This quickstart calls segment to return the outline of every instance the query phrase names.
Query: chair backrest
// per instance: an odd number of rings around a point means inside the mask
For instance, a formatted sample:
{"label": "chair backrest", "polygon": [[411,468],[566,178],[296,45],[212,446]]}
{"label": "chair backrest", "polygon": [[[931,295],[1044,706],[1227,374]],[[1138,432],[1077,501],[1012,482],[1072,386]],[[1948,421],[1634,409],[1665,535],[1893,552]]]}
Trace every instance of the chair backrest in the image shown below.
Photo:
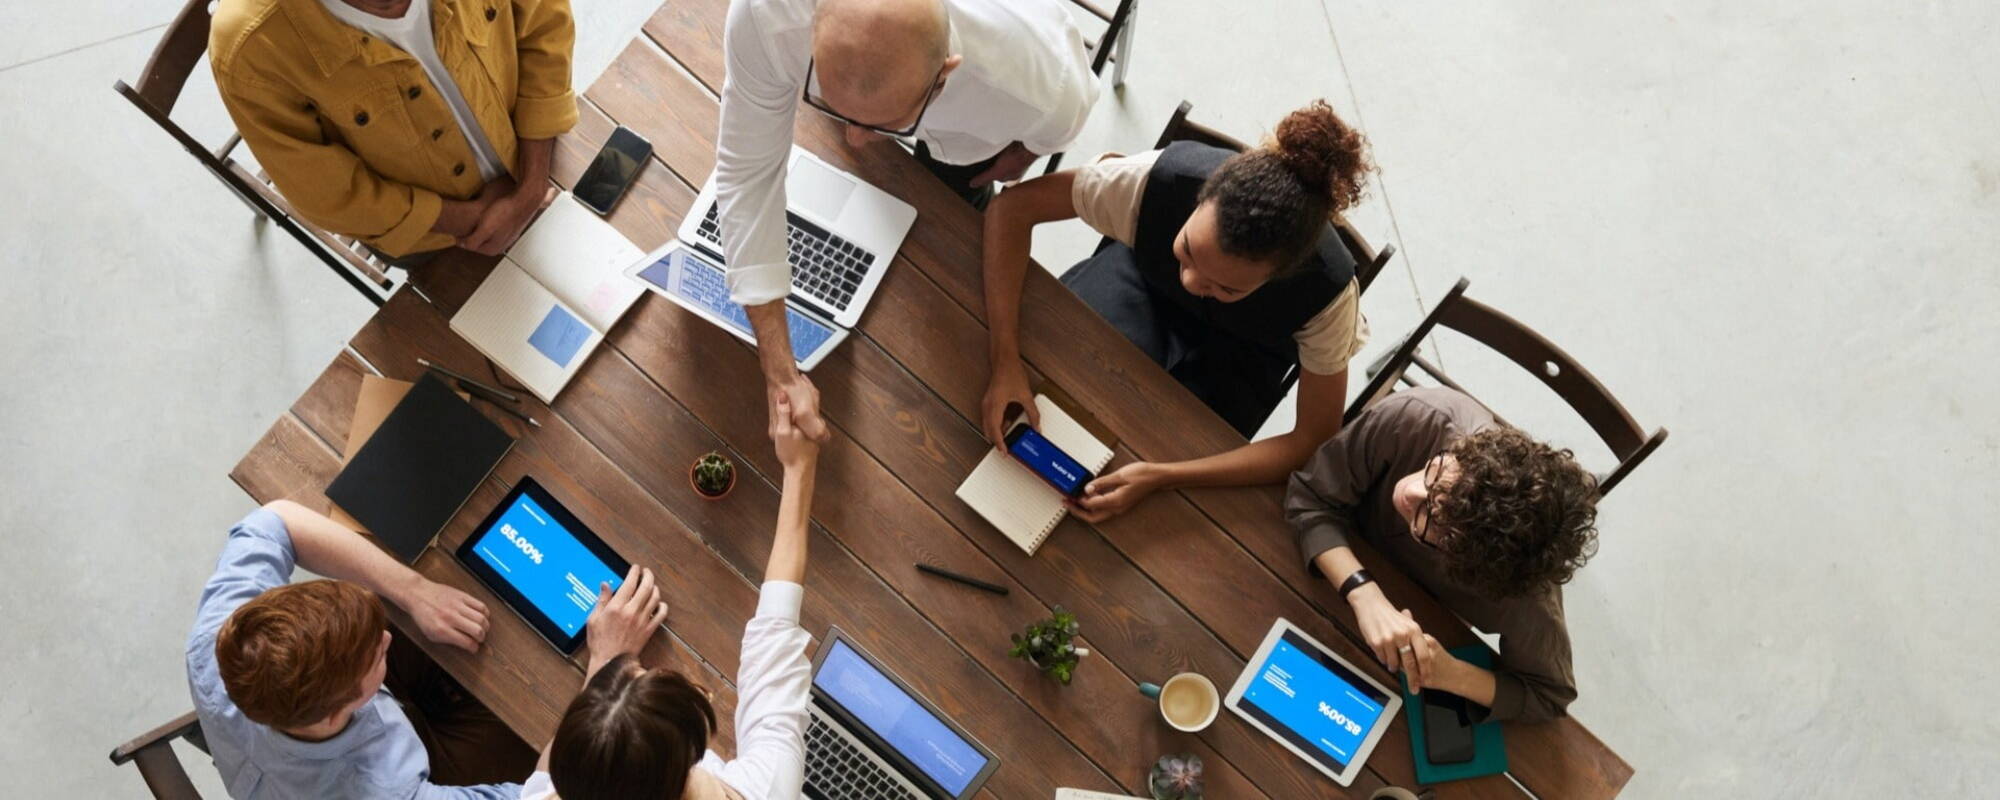
{"label": "chair backrest", "polygon": [[1539,379],[1577,413],[1620,461],[1616,467],[1599,479],[1600,496],[1607,493],[1664,441],[1668,432],[1662,427],[1647,433],[1610,391],[1569,354],[1535,331],[1502,312],[1464,295],[1470,281],[1462,277],[1412,332],[1379,365],[1369,383],[1345,414],[1345,422],[1351,422],[1369,405],[1389,394],[1413,363],[1444,385],[1465,391],[1438,368],[1416,355],[1417,346],[1439,325],[1452,329],[1503,355]]}
{"label": "chair backrest", "polygon": [[172,741],[184,738],[201,750],[207,751],[196,715],[191,711],[114,749],[109,756],[114,765],[134,763],[153,796],[159,800],[202,800],[200,795],[172,749]]}
{"label": "chair backrest", "polygon": [[189,0],[168,27],[161,41],[151,56],[135,87],[137,95],[164,115],[171,113],[188,78],[206,52],[212,19],[209,9],[210,0]]}
{"label": "chair backrest", "polygon": [[[1178,106],[1165,125],[1153,148],[1160,149],[1176,141],[1192,141],[1238,152],[1250,149],[1244,142],[1216,129],[1189,119],[1192,104],[1184,100]],[[1362,236],[1342,217],[1337,215],[1332,222],[1343,243],[1355,261],[1355,277],[1359,292],[1364,294],[1395,252],[1394,244],[1385,244],[1380,251],[1373,250]]]}

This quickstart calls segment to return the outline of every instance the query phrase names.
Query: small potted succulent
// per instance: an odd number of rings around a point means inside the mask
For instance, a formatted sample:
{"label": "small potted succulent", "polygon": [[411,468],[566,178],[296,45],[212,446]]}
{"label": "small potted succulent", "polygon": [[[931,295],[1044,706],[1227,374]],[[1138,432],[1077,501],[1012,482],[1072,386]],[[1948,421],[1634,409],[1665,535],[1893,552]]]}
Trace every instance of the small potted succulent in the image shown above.
{"label": "small potted succulent", "polygon": [[1078,634],[1079,627],[1074,614],[1056,606],[1051,617],[1030,624],[1024,633],[1011,635],[1010,657],[1021,658],[1066,685],[1072,681],[1074,670],[1081,658],[1089,655],[1088,649],[1076,647],[1073,641]]}
{"label": "small potted succulent", "polygon": [[1148,782],[1151,795],[1155,800],[1200,800],[1203,796],[1202,774],[1203,764],[1200,758],[1192,754],[1163,755],[1151,769]]}
{"label": "small potted succulent", "polygon": [[712,451],[698,458],[690,467],[689,478],[691,485],[699,496],[710,500],[720,500],[732,491],[736,480],[736,471],[733,462],[718,452]]}

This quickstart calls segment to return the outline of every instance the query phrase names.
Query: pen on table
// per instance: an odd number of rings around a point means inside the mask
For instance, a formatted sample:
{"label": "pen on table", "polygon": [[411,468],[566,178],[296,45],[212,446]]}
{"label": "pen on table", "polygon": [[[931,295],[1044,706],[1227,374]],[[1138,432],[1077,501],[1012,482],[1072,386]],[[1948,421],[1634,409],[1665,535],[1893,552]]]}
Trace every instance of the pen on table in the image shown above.
{"label": "pen on table", "polygon": [[924,563],[916,563],[915,566],[918,570],[983,590],[1002,595],[1009,595],[1009,588],[966,576]]}
{"label": "pen on table", "polygon": [[458,378],[455,382],[457,386],[472,395],[487,401],[499,410],[523,420],[535,427],[542,427],[538,420],[509,404],[500,400],[492,395],[491,391],[477,384]]}
{"label": "pen on table", "polygon": [[468,391],[472,391],[472,387],[483,390],[490,396],[486,399],[511,403],[520,400],[517,395],[480,382],[472,378],[419,357],[416,361],[422,366],[468,385]]}

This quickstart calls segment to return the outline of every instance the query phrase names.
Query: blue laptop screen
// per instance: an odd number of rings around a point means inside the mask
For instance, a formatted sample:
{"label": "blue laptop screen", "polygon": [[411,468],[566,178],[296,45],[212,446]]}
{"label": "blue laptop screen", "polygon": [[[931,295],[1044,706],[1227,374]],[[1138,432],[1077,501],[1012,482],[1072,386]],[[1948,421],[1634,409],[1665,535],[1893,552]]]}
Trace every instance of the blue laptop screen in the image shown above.
{"label": "blue laptop screen", "polygon": [[[677,247],[660,259],[640,270],[638,276],[659,289],[706,311],[724,324],[745,336],[755,336],[743,307],[730,300],[725,276],[720,268],[692,256],[688,250]],[[803,360],[836,334],[836,330],[788,305],[787,309],[788,325],[795,358]]]}
{"label": "blue laptop screen", "polygon": [[474,553],[568,636],[581,630],[598,597],[599,583],[608,582],[614,589],[622,583],[623,576],[614,572],[524,492],[474,543]]}
{"label": "blue laptop screen", "polygon": [[959,795],[987,764],[983,755],[844,642],[836,637],[828,642],[832,649],[813,678],[816,687],[951,795]]}
{"label": "blue laptop screen", "polygon": [[1339,771],[1346,767],[1384,710],[1388,698],[1292,631],[1284,632],[1265,661],[1255,665],[1256,677],[1243,693],[1242,707],[1318,760]]}

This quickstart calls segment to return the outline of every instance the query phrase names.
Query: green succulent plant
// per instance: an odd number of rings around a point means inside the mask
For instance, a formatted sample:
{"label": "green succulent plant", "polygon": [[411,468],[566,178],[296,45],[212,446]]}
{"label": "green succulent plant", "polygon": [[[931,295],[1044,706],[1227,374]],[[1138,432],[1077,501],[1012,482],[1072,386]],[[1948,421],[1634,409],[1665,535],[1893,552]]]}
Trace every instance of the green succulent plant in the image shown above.
{"label": "green succulent plant", "polygon": [[1010,635],[1012,645],[1008,656],[1026,660],[1065,685],[1070,684],[1078,661],[1089,654],[1088,649],[1076,647],[1073,641],[1080,631],[1074,614],[1056,605],[1051,617],[1030,624],[1023,633]]}
{"label": "green succulent plant", "polygon": [[718,452],[711,451],[698,459],[693,470],[693,478],[697,489],[706,495],[716,496],[728,491],[734,476],[734,465],[729,459]]}
{"label": "green succulent plant", "polygon": [[1148,782],[1150,791],[1155,800],[1200,800],[1203,796],[1203,786],[1202,782],[1203,764],[1199,757],[1191,754],[1163,755],[1152,768]]}

